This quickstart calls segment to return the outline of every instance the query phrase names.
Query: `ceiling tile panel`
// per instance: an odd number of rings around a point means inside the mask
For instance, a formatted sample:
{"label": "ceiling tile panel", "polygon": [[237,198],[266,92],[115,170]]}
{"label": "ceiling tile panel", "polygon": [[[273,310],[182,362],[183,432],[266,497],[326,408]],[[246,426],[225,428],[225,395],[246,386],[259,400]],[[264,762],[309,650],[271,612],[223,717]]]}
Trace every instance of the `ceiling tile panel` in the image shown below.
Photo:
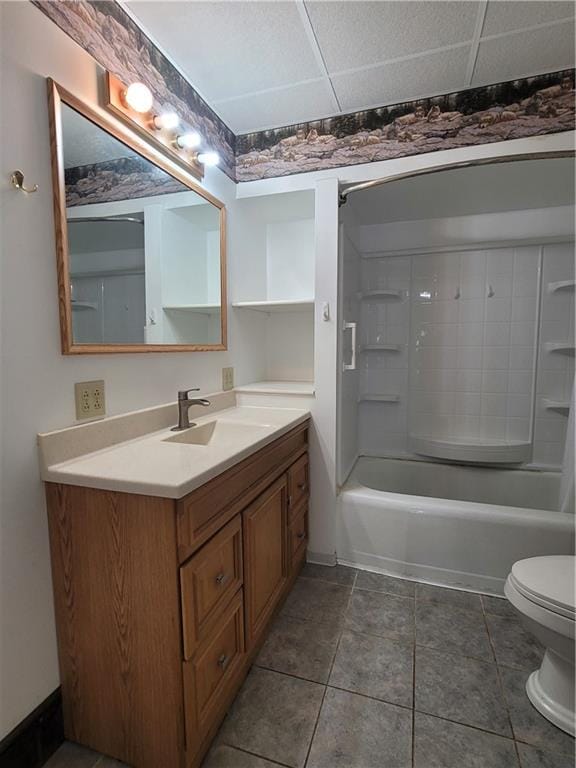
{"label": "ceiling tile panel", "polygon": [[472,85],[484,85],[552,71],[574,67],[574,33],[572,21],[566,23],[481,41],[478,54]]}
{"label": "ceiling tile panel", "polygon": [[365,71],[333,76],[332,80],[340,103],[345,111],[359,110],[372,106],[382,106],[459,89],[465,86],[466,67],[470,50],[469,45],[447,51],[439,52],[400,62],[393,62]]}
{"label": "ceiling tile panel", "polygon": [[217,100],[315,78],[322,74],[307,37],[295,3],[280,0],[275,2],[128,2],[127,7],[175,62],[195,87],[209,100]]}
{"label": "ceiling tile panel", "polygon": [[326,79],[261,94],[249,95],[245,97],[215,104],[216,110],[235,133],[241,134],[330,116],[334,114],[333,101]]}
{"label": "ceiling tile panel", "polygon": [[335,72],[364,66],[472,39],[477,15],[478,2],[403,2],[375,1],[351,2],[347,0],[328,1],[305,3],[329,72]]}
{"label": "ceiling tile panel", "polygon": [[541,24],[565,18],[573,18],[575,6],[573,2],[559,2],[552,0],[542,2],[538,1],[504,0],[489,0],[482,32],[483,36],[498,34]]}

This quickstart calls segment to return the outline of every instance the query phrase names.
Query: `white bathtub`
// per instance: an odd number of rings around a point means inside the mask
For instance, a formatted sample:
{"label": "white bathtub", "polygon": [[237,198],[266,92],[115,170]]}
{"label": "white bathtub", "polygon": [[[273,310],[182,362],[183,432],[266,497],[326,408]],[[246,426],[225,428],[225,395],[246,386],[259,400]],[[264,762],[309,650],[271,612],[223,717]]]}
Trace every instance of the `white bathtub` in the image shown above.
{"label": "white bathtub", "polygon": [[560,473],[462,466],[407,460],[360,458],[339,497],[338,531],[338,561],[344,563],[418,580],[502,595],[504,582],[513,563],[521,558],[549,554],[569,554],[574,552],[574,515],[554,511],[558,501]]}

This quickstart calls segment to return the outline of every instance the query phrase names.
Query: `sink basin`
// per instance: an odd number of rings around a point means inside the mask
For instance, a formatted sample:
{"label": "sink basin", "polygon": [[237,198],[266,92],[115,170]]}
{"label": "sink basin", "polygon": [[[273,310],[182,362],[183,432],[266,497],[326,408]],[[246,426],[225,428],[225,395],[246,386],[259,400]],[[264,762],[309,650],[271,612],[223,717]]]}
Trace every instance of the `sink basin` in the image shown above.
{"label": "sink basin", "polygon": [[265,425],[219,420],[214,420],[174,434],[164,439],[162,442],[204,446],[211,444],[224,444],[228,445],[253,440],[271,430]]}

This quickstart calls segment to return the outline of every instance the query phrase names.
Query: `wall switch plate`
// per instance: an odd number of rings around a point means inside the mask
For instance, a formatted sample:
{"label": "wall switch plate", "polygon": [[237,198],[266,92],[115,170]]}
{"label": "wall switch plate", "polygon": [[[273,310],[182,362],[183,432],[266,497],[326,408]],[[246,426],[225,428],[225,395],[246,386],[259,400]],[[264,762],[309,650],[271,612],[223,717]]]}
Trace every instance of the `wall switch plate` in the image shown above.
{"label": "wall switch plate", "polygon": [[92,419],[105,416],[105,387],[104,380],[91,381],[75,383],[75,392],[76,420]]}
{"label": "wall switch plate", "polygon": [[222,369],[222,388],[225,392],[234,388],[234,367],[226,367]]}

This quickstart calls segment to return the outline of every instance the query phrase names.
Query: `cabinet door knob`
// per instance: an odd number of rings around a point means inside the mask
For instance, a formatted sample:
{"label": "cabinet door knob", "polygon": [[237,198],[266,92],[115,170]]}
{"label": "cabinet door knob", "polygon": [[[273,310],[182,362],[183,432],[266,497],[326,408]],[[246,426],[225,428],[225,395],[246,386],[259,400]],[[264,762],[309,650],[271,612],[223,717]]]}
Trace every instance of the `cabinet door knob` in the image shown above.
{"label": "cabinet door knob", "polygon": [[302,532],[298,533],[297,536],[298,539],[301,540],[305,538],[306,534],[303,530]]}
{"label": "cabinet door knob", "polygon": [[298,489],[303,491],[306,490],[307,486],[306,483],[300,483],[298,484],[297,485]]}
{"label": "cabinet door knob", "polygon": [[222,654],[219,658],[217,662],[218,666],[223,670],[225,670],[229,662],[229,656],[226,654]]}
{"label": "cabinet door knob", "polygon": [[223,573],[222,572],[217,575],[215,580],[218,585],[220,586],[224,584],[227,580],[227,576]]}

